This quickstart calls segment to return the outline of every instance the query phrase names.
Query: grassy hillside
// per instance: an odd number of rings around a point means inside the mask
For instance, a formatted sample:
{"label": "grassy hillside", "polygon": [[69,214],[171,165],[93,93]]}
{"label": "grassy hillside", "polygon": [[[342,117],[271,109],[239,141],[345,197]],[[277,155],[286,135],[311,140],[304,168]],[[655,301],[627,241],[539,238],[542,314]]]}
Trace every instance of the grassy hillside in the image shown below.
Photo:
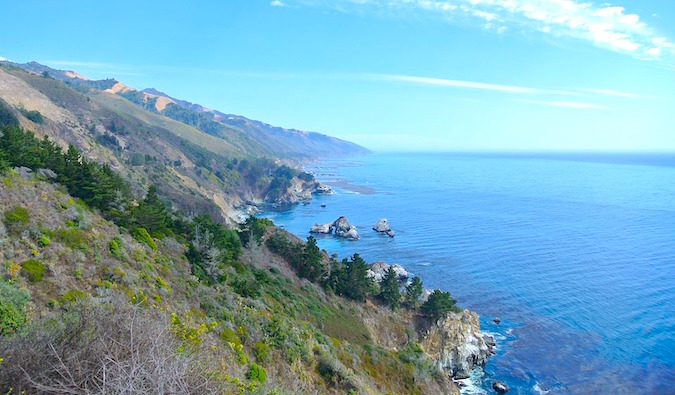
{"label": "grassy hillside", "polygon": [[[180,236],[153,238],[126,230],[105,219],[62,187],[30,173],[5,170],[0,187],[0,246],[0,309],[4,310],[0,322],[0,391],[51,393],[68,390],[77,393],[122,393],[124,386],[137,385],[136,391],[195,393],[301,394],[306,393],[405,394],[453,393],[457,388],[420,352],[413,310],[402,309],[393,312],[369,299],[366,303],[348,300],[296,275],[296,268],[283,257],[270,250],[267,242],[271,237],[302,249],[300,240],[264,222],[256,222],[254,229],[238,234],[199,221],[189,237]],[[213,243],[206,251],[197,248],[207,237],[230,239],[226,244]],[[207,270],[217,255],[220,272]]]}
{"label": "grassy hillside", "polygon": [[[189,213],[207,213],[215,217],[236,218],[238,214],[237,208],[250,204],[259,204],[266,201],[274,203],[291,203],[308,196],[316,184],[309,177],[304,180],[297,178],[293,182],[282,186],[300,185],[302,192],[298,197],[289,187],[280,191],[280,185],[271,183],[282,168],[275,159],[249,156],[246,148],[234,145],[222,138],[213,136],[184,123],[176,121],[138,106],[116,94],[34,73],[3,63],[0,67],[0,104],[6,112],[13,114],[22,126],[33,131],[40,137],[47,137],[65,150],[71,144],[90,159],[109,165],[132,183],[132,188],[142,194],[151,184],[159,186],[159,193],[177,209]],[[31,113],[40,117],[40,123],[30,119]]]}

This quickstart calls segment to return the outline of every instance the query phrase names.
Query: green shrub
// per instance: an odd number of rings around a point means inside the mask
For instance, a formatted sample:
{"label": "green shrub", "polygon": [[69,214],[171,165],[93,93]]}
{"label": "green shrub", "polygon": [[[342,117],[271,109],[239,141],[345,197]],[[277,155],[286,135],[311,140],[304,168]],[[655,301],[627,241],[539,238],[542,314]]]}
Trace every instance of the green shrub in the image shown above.
{"label": "green shrub", "polygon": [[122,253],[120,245],[122,244],[122,243],[121,239],[117,238],[115,238],[109,241],[109,250],[112,256],[113,256],[118,259],[122,259]]}
{"label": "green shrub", "polygon": [[49,245],[50,244],[50,240],[48,236],[44,235],[41,235],[39,238],[38,243],[41,247],[45,247]]}
{"label": "green shrub", "polygon": [[26,322],[25,306],[29,298],[28,293],[18,289],[11,284],[1,279],[0,280],[0,336],[6,336],[17,332]]}
{"label": "green shrub", "polygon": [[26,109],[22,107],[18,109],[24,116],[25,117],[31,121],[38,124],[43,124],[44,120],[42,115],[39,111],[35,110],[26,110]]}
{"label": "green shrub", "polygon": [[133,228],[132,235],[139,243],[145,244],[153,250],[157,250],[157,246],[156,244],[146,229],[142,227]]}
{"label": "green shrub", "polygon": [[16,233],[20,233],[24,231],[27,227],[29,220],[29,214],[28,209],[18,206],[14,206],[6,211],[4,215],[4,223],[6,228],[11,232]]}
{"label": "green shrub", "polygon": [[264,369],[256,363],[252,363],[250,366],[247,376],[250,380],[254,380],[259,382],[261,383],[265,383],[266,381],[266,373]]}
{"label": "green shrub", "polygon": [[64,295],[59,298],[59,301],[62,305],[65,304],[76,302],[78,300],[85,298],[86,296],[84,292],[80,290],[71,290],[67,292]]}
{"label": "green shrub", "polygon": [[70,248],[85,251],[88,249],[85,233],[81,230],[76,228],[63,228],[55,231],[54,234],[56,238]]}
{"label": "green shrub", "polygon": [[31,259],[24,261],[21,265],[21,274],[31,283],[37,283],[41,281],[46,271],[46,269],[43,263],[36,260]]}
{"label": "green shrub", "polygon": [[270,348],[267,344],[260,342],[256,342],[254,346],[254,350],[253,351],[256,358],[259,362],[264,363],[268,361],[270,356]]}

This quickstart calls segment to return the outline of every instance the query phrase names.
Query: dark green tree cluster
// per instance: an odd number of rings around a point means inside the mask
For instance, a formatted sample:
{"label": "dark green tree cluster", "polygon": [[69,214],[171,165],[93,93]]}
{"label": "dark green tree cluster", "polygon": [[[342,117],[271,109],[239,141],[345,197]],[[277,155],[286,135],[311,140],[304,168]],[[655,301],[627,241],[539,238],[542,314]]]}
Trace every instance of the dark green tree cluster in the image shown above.
{"label": "dark green tree cluster", "polygon": [[325,270],[323,263],[323,255],[316,242],[315,238],[311,236],[307,237],[307,242],[303,245],[299,243],[294,243],[290,241],[281,233],[276,233],[268,238],[266,245],[274,252],[285,258],[288,263],[292,266],[300,277],[306,278],[313,282],[317,282],[324,278]]}
{"label": "dark green tree cluster", "polygon": [[331,270],[325,284],[326,287],[331,289],[337,294],[353,300],[364,301],[367,296],[375,293],[375,283],[367,274],[369,267],[359,254],[354,254],[350,260],[344,259],[340,262],[334,261],[331,266]]}
{"label": "dark green tree cluster", "polygon": [[452,311],[456,312],[460,311],[456,304],[456,300],[454,300],[449,292],[444,292],[440,290],[434,290],[429,296],[426,302],[423,303],[420,309],[423,314],[432,319],[438,319],[444,314]]}
{"label": "dark green tree cluster", "polygon": [[244,246],[249,246],[251,241],[255,241],[259,246],[262,242],[262,239],[265,233],[266,228],[273,225],[272,221],[266,218],[258,218],[251,215],[239,226],[239,235],[241,242]]}
{"label": "dark green tree cluster", "polygon": [[0,148],[10,166],[23,166],[36,170],[40,168],[48,168],[55,172],[57,176],[56,181],[66,186],[70,194],[81,199],[90,206],[98,209],[109,218],[119,218],[123,213],[124,209],[131,197],[129,185],[108,166],[99,164],[86,160],[77,149],[71,145],[66,153],[48,139],[39,140],[31,133],[25,131],[18,127],[3,127],[0,139]]}

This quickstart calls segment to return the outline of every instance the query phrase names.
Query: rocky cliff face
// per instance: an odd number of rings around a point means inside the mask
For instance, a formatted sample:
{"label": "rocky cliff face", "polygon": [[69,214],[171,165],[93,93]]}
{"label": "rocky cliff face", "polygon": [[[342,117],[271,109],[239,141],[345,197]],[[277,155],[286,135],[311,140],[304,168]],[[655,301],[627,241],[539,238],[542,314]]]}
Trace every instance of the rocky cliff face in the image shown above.
{"label": "rocky cliff face", "polygon": [[494,339],[489,335],[482,334],[480,330],[479,318],[477,314],[468,310],[464,310],[460,313],[449,313],[435,322],[427,332],[421,344],[425,352],[436,362],[438,367],[446,371],[456,378],[467,378],[471,369],[475,366],[483,366],[489,357],[493,355]]}

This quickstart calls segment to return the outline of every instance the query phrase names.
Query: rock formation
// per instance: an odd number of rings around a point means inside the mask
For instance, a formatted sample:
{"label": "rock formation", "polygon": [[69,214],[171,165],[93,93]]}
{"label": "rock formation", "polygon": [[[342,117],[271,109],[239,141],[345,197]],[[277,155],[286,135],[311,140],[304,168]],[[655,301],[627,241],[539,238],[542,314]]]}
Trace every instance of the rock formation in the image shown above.
{"label": "rock formation", "polygon": [[496,381],[492,383],[492,387],[496,392],[501,394],[505,393],[509,391],[509,387],[504,383],[501,381]]}
{"label": "rock formation", "polygon": [[394,237],[395,233],[389,226],[388,222],[386,218],[382,218],[377,222],[373,228],[373,230],[377,231],[377,232],[389,235],[390,237]]}
{"label": "rock formation", "polygon": [[405,282],[409,277],[409,273],[401,266],[397,264],[390,265],[382,261],[377,262],[373,263],[367,273],[368,277],[372,278],[376,283],[380,283],[384,278],[390,266],[393,268],[397,276],[397,280],[401,283]]}
{"label": "rock formation", "polygon": [[311,226],[309,232],[312,233],[330,234],[332,231],[332,225],[330,224],[318,224],[318,223]]}
{"label": "rock formation", "polygon": [[351,240],[358,240],[359,236],[355,226],[352,226],[349,222],[346,217],[341,216],[333,222],[332,226],[335,230],[335,234],[336,236]]}
{"label": "rock formation", "polygon": [[332,189],[328,186],[323,184],[320,184],[316,189],[315,194],[329,194],[333,193]]}
{"label": "rock formation", "polygon": [[461,313],[449,313],[435,322],[428,331],[421,344],[426,353],[435,361],[438,367],[446,371],[456,378],[468,378],[470,370],[475,366],[483,366],[489,357],[493,355],[494,339],[488,335],[481,334],[478,314],[464,309]]}

